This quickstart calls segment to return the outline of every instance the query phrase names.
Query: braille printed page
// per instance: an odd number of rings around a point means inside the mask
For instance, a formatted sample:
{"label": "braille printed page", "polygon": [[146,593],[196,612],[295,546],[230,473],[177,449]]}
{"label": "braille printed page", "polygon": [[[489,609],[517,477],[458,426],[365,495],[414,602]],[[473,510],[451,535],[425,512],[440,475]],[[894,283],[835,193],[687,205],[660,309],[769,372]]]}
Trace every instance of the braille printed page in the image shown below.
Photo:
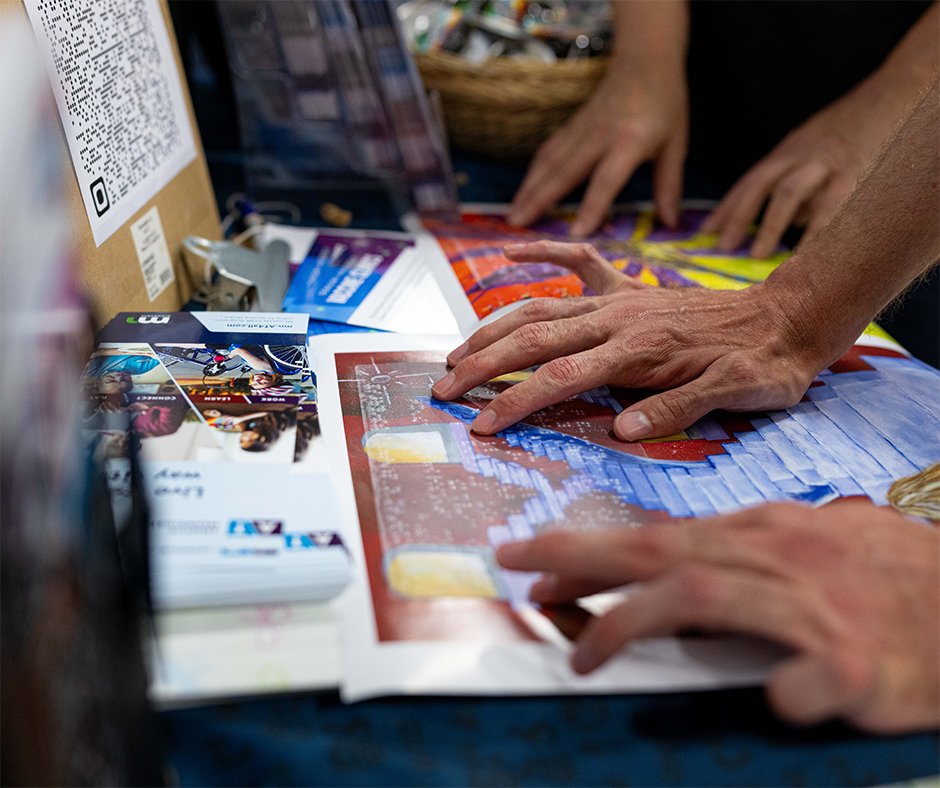
{"label": "braille printed page", "polygon": [[100,246],[197,156],[180,80],[159,0],[25,0],[25,7],[46,60],[80,190],[96,246]]}

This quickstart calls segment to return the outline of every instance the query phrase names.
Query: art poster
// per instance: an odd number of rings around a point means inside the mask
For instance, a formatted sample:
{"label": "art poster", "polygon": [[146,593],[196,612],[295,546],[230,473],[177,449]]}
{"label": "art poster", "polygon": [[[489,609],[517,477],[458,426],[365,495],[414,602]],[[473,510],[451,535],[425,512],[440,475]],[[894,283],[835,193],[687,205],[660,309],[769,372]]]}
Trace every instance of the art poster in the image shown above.
{"label": "art poster", "polygon": [[[504,245],[542,240],[571,241],[569,231],[576,212],[559,210],[525,228],[505,223],[506,205],[467,205],[459,222],[426,220],[419,240],[464,335],[468,336],[484,323],[497,319],[520,303],[533,298],[589,295],[593,293],[569,270],[547,263],[512,263],[502,253]],[[704,234],[699,229],[715,204],[704,201],[686,201],[676,229],[660,224],[650,204],[617,206],[611,219],[594,234],[584,239],[617,268],[647,284],[664,287],[704,287],[716,289],[741,289],[764,280],[790,253],[782,248],[769,259],[760,260],[748,257],[749,240],[738,250],[730,253],[717,249],[717,236]],[[869,330],[887,336],[874,326]]]}
{"label": "art poster", "polygon": [[890,486],[940,460],[940,447],[922,435],[940,433],[939,372],[907,356],[897,345],[871,337],[817,377],[801,402],[783,411],[750,414],[716,411],[680,434],[642,443],[622,443],[609,434],[614,415],[642,395],[624,390],[599,388],[538,412],[494,436],[475,436],[468,427],[484,404],[529,373],[501,377],[448,404],[430,395],[430,386],[445,373],[446,342],[395,336],[317,337],[321,408],[329,424],[328,452],[349,467],[349,488],[339,491],[351,542],[359,529],[365,575],[350,591],[343,626],[347,664],[343,688],[350,699],[389,692],[556,692],[705,687],[757,681],[768,662],[767,652],[724,639],[666,639],[637,643],[593,676],[575,677],[554,645],[573,622],[559,620],[554,611],[534,611],[526,599],[533,578],[500,569],[493,550],[506,541],[529,538],[546,530],[628,527],[680,517],[706,517],[782,499],[817,507],[841,497],[863,497],[884,506]]}

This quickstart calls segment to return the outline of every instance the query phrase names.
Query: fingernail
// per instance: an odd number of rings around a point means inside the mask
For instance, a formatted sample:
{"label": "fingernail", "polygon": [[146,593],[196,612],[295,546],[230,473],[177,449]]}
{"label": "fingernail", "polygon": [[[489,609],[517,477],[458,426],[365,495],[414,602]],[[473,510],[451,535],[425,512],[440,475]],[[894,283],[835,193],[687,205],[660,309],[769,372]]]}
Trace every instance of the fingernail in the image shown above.
{"label": "fingernail", "polygon": [[447,360],[450,365],[453,366],[467,354],[469,347],[469,343],[467,341],[454,350],[448,355]]}
{"label": "fingernail", "polygon": [[483,434],[487,434],[491,432],[497,421],[497,415],[492,410],[488,409],[481,412],[476,418],[471,425],[471,429],[475,432]]}
{"label": "fingernail", "polygon": [[498,563],[509,568],[516,566],[524,559],[530,542],[526,541],[508,543],[499,547],[496,552],[496,558]]}
{"label": "fingernail", "polygon": [[652,426],[650,420],[642,413],[638,411],[623,412],[617,419],[616,424],[618,434],[623,440],[630,441],[635,441],[647,436],[652,430]]}
{"label": "fingernail", "polygon": [[447,396],[456,383],[456,377],[453,372],[449,372],[445,377],[432,386],[432,394],[437,398],[443,398]]}
{"label": "fingernail", "polygon": [[506,253],[511,254],[521,253],[527,244],[521,243],[512,243],[504,245],[503,250]]}

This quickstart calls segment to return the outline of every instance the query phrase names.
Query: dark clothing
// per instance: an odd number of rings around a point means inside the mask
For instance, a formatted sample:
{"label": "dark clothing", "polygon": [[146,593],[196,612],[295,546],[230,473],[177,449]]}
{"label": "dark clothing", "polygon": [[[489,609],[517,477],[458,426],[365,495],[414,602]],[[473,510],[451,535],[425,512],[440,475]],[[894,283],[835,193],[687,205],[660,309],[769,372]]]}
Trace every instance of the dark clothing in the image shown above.
{"label": "dark clothing", "polygon": [[725,192],[747,169],[768,153],[785,135],[873,72],[932,3],[928,0],[730,0],[714,1],[692,0],[688,68],[690,100],[690,132],[689,169]]}
{"label": "dark clothing", "polygon": [[[878,68],[901,39],[931,4],[931,0],[762,0],[722,0],[718,2],[692,0],[688,68],[690,100],[690,145],[687,166],[687,194],[693,177],[723,192],[792,130],[845,93]],[[879,319],[883,326],[918,358],[940,367],[940,299],[937,274],[910,291],[900,303]],[[791,243],[798,233],[786,236]]]}

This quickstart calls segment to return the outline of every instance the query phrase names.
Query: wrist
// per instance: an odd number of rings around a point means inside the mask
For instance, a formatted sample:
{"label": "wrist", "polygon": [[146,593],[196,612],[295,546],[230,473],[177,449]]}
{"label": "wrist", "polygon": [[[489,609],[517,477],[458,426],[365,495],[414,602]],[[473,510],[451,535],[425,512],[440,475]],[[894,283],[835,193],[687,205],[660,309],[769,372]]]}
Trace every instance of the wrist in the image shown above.
{"label": "wrist", "polygon": [[798,253],[768,276],[766,281],[752,287],[762,304],[777,325],[781,326],[779,337],[789,355],[797,357],[810,376],[814,376],[837,360],[849,349],[868,323],[868,319],[863,319],[850,315],[844,307],[844,291],[830,290],[827,282],[815,280],[816,273],[826,270],[827,263]]}

